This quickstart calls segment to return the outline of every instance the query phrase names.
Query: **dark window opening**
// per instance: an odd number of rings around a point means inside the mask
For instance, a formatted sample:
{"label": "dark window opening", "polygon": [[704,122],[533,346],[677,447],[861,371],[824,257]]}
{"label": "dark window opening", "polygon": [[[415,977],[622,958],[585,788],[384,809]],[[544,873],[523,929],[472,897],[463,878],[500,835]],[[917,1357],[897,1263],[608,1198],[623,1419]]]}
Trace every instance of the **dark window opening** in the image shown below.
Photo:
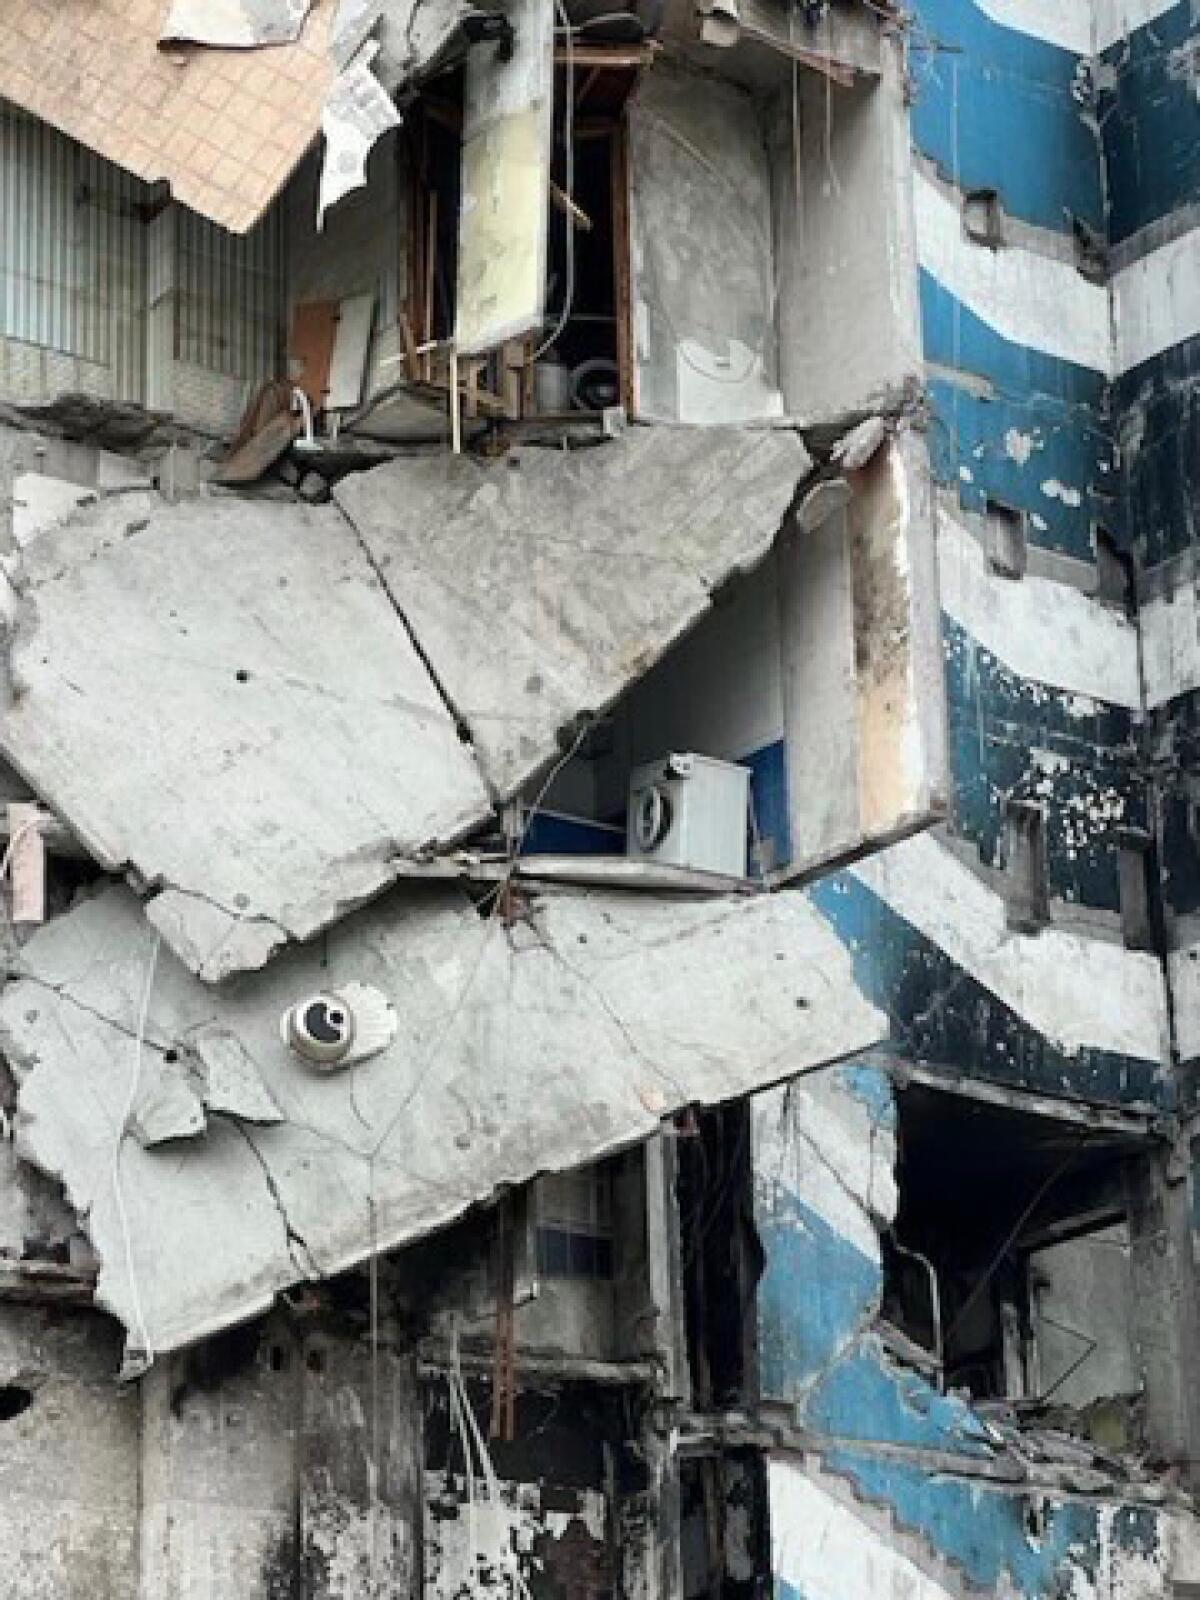
{"label": "dark window opening", "polygon": [[1025,575],[1028,561],[1026,515],[1018,509],[988,497],[985,503],[986,527],[986,540],[985,553],[991,570],[999,576],[1019,580]]}
{"label": "dark window opening", "polygon": [[1096,569],[1096,598],[1103,602],[1121,608],[1130,618],[1136,613],[1136,593],[1135,570],[1132,556],[1119,548],[1111,534],[1105,528],[1097,527],[1094,534]]}
{"label": "dark window opening", "polygon": [[686,1458],[680,1464],[680,1574],[683,1599],[755,1600],[763,1588],[763,1574],[771,1572],[765,1459],[759,1451],[734,1450],[723,1454]]}
{"label": "dark window opening", "polygon": [[444,77],[416,103],[406,118],[410,179],[409,208],[409,316],[412,338],[421,353],[421,372],[431,376],[435,365],[424,346],[452,338],[455,323],[461,166],[461,133],[463,109],[463,73],[461,69]]}
{"label": "dark window opening", "polygon": [[1041,807],[1024,802],[1011,801],[1006,804],[1004,830],[1004,866],[1007,880],[1005,894],[1009,926],[1018,931],[1036,932],[1049,921],[1049,902],[1046,865],[1045,818]]}
{"label": "dark window opening", "polygon": [[974,242],[993,249],[1000,247],[1004,242],[1004,217],[1002,205],[997,190],[981,188],[969,191],[964,195],[962,213],[964,230],[968,238]]}
{"label": "dark window opening", "polygon": [[548,232],[547,329],[537,344],[546,346],[539,360],[535,389],[538,412],[594,411],[629,403],[630,380],[624,324],[628,316],[625,138],[620,112],[632,81],[628,73],[594,66],[573,68],[574,92],[570,129],[566,122],[567,73],[563,65],[557,73],[555,135]]}
{"label": "dark window opening", "polygon": [[1165,947],[1165,939],[1160,945],[1158,931],[1157,855],[1150,835],[1126,830],[1118,837],[1118,874],[1120,909],[1123,942],[1128,949],[1146,951]]}
{"label": "dark window opening", "polygon": [[609,1164],[604,1164],[539,1178],[535,1190],[537,1271],[542,1276],[610,1280],[614,1277],[613,1176]]}
{"label": "dark window opening", "polygon": [[8,1422],[16,1419],[32,1406],[34,1398],[33,1392],[25,1386],[13,1384],[0,1385],[0,1422]]}
{"label": "dark window opening", "polygon": [[695,1408],[720,1408],[744,1403],[755,1381],[754,1316],[755,1293],[764,1260],[752,1214],[750,1104],[745,1101],[710,1111],[684,1113],[677,1121],[677,1178],[686,1339]]}
{"label": "dark window opening", "polygon": [[946,1388],[965,1388],[976,1401],[1005,1400],[1034,1418],[1133,1394],[1139,1386],[1133,1347],[1125,1168],[1141,1147],[1139,1139],[914,1084],[899,1093],[899,1207],[892,1236],[884,1241],[885,1288],[882,1317],[901,1337],[892,1347],[911,1345]]}

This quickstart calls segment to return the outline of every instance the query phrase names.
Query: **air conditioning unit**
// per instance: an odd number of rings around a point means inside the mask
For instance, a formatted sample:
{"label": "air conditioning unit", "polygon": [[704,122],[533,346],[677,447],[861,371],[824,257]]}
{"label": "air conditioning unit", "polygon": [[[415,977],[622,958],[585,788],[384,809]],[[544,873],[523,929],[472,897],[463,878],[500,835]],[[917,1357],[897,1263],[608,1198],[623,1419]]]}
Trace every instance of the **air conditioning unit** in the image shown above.
{"label": "air conditioning unit", "polygon": [[747,827],[750,773],[747,768],[695,754],[671,754],[662,759],[635,768],[630,778],[626,856],[736,877],[747,876]]}

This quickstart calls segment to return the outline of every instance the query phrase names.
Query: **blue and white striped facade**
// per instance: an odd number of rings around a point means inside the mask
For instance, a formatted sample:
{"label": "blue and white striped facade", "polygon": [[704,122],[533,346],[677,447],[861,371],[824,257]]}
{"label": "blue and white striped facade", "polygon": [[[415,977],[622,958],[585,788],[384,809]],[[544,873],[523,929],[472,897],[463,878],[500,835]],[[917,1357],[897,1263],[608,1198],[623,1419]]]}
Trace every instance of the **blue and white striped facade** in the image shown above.
{"label": "blue and white striped facade", "polygon": [[[889,1070],[909,1061],[935,1073],[1087,1104],[1187,1116],[1190,1072],[1200,1057],[1200,618],[1194,545],[1200,538],[1200,9],[1186,0],[909,0],[912,185],[938,547],[953,794],[950,822],[839,873],[809,891],[853,950],[858,978],[892,1023],[878,1072],[858,1067],[822,1089],[761,1097],[756,1117],[756,1211],[768,1261],[759,1297],[762,1386],[828,1442],[823,1466],[855,1485],[848,1504],[829,1479],[780,1458],[770,1469],[777,1592],[787,1600],[847,1600],[860,1594],[949,1596],[964,1576],[989,1594],[1168,1595],[1178,1529],[1148,1510],[1080,1498],[1051,1504],[1040,1540],[1030,1541],[1017,1495],[933,1469],[920,1451],[969,1455],[979,1447],[974,1417],[889,1360],[872,1331],[883,1288],[877,1235],[894,1215],[890,1154],[895,1118]],[[1004,810],[1014,800],[1043,810],[1049,923],[1033,935],[1013,930],[1006,909]],[[1125,945],[1118,852],[1128,834],[1156,841],[1171,956]],[[1001,576],[987,560],[992,522],[1019,512],[1028,548],[1024,576]],[[1098,546],[1133,557],[1137,612],[1101,584]],[[964,206],[988,196],[1000,239],[977,243],[964,224]],[[867,1528],[858,1511],[863,1503],[887,1507],[898,1537]],[[831,1135],[823,1171],[804,1142],[813,1123]],[[848,1128],[870,1124],[866,1167]],[[821,1529],[819,1558],[796,1528]],[[920,1563],[900,1533],[937,1558]]]}

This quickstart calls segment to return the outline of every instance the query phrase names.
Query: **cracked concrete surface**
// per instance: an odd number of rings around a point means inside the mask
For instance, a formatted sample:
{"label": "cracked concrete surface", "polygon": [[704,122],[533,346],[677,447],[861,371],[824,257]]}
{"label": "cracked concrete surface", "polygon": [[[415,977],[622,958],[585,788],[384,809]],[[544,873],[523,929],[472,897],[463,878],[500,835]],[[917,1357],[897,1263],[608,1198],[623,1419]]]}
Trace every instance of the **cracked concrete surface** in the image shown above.
{"label": "cracked concrete surface", "polygon": [[491,803],[479,771],[352,532],[334,509],[213,497],[167,507],[155,496],[135,494],[101,503],[38,537],[24,553],[0,744],[11,761],[69,823],[97,861],[157,893],[147,912],[176,953],[206,980],[264,963],[283,942],[307,937],[392,881],[398,859],[457,838],[488,814]]}
{"label": "cracked concrete surface", "polygon": [[[548,893],[512,928],[481,916],[458,890],[407,886],[361,910],[318,941],[280,954],[267,969],[209,988],[164,950],[158,960],[139,1070],[134,1034],[154,938],[131,891],[117,885],[43,928],[23,947],[20,976],[0,995],[0,1042],[19,1081],[18,1136],[23,1156],[60,1179],[101,1260],[98,1297],[141,1343],[140,1303],[151,1348],[168,1350],[258,1313],[281,1289],[304,1278],[331,1274],[447,1223],[506,1184],[525,1182],[542,1170],[573,1167],[648,1136],[680,1105],[724,1101],[872,1046],[885,1036],[886,1021],[857,991],[848,954],[820,915],[799,894],[673,899],[614,893]],[[137,1070],[147,1091],[176,1065],[166,1058],[214,1027],[243,1054],[284,1122],[252,1126],[236,1113],[208,1114],[205,1135],[147,1150],[118,1126]],[[343,1073],[314,1073],[280,1043],[278,1017],[305,992],[354,980],[376,984],[396,1005],[400,1031],[384,1053]],[[130,1227],[126,1237],[113,1179],[115,1166]]]}
{"label": "cracked concrete surface", "polygon": [[496,791],[509,794],[557,752],[557,734],[582,712],[601,712],[708,611],[715,588],[737,571],[753,568],[767,555],[811,462],[796,432],[767,430],[634,428],[614,444],[568,452],[529,448],[489,463],[443,454],[395,463],[342,480],[334,494],[359,533],[456,711],[471,729],[477,756]]}
{"label": "cracked concrete surface", "polygon": [[582,452],[519,451],[488,465],[460,457],[409,457],[342,483],[339,508],[210,495],[170,507],[138,491],[86,506],[34,537],[13,567],[17,596],[0,721],[0,750],[103,866],[127,873],[170,949],[208,982],[266,965],[275,951],[331,925],[391,883],[411,860],[455,843],[488,818],[494,804],[557,757],[562,729],[611,703],[709,608],[716,587],[767,554],[810,463],[798,435],[784,431],[635,429],[618,441]]}

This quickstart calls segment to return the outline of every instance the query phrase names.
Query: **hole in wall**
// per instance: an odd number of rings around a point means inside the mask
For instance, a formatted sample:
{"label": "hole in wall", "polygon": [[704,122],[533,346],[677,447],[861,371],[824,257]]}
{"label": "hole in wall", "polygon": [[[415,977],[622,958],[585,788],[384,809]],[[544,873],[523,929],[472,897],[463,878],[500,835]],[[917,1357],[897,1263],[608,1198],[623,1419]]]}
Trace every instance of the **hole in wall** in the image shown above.
{"label": "hole in wall", "polygon": [[0,1422],[10,1421],[20,1416],[32,1406],[34,1397],[33,1391],[23,1385],[7,1384],[0,1386]]}

